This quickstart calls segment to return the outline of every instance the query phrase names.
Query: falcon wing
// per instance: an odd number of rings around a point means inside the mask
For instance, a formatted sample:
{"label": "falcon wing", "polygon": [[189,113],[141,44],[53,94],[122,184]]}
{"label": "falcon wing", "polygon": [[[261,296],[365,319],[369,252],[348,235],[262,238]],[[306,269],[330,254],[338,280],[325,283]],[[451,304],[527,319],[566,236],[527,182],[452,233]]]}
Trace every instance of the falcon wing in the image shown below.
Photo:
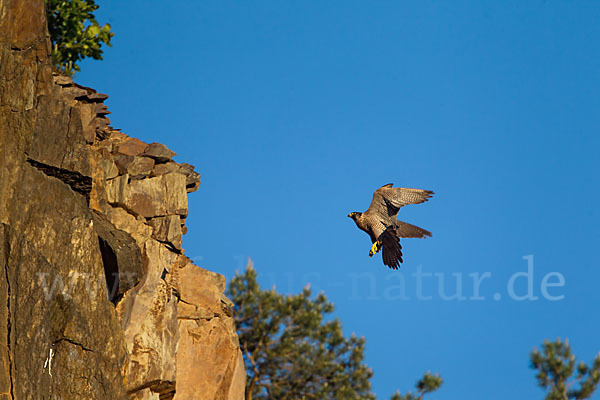
{"label": "falcon wing", "polygon": [[419,204],[424,202],[431,198],[434,192],[428,190],[407,188],[394,188],[392,184],[387,184],[376,190],[373,196],[371,204],[366,212],[375,213],[384,216],[393,216],[395,217],[401,207],[410,204]]}
{"label": "falcon wing", "polygon": [[385,265],[392,269],[398,269],[403,261],[402,256],[402,247],[399,238],[395,235],[394,228],[390,226],[381,234],[378,240],[381,244],[382,248],[382,258],[384,265]]}

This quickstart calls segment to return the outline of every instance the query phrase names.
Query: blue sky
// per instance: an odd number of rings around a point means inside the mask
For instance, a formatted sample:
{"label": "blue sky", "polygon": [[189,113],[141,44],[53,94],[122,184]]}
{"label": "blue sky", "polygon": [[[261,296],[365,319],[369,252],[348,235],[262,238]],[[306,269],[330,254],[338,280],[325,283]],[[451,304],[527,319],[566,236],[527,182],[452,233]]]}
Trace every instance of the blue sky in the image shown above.
{"label": "blue sky", "polygon": [[[528,365],[528,353],[546,338],[568,337],[576,355],[588,363],[600,349],[598,306],[599,183],[600,73],[600,3],[591,1],[343,1],[239,1],[175,2],[99,0],[98,20],[111,23],[116,34],[102,61],[86,61],[75,80],[107,94],[113,125],[147,142],[160,141],[178,153],[176,161],[192,163],[203,177],[199,191],[190,195],[189,233],[183,238],[186,254],[201,266],[231,277],[251,256],[264,284],[286,293],[297,292],[308,282],[331,299],[347,333],[367,338],[366,361],[374,371],[373,390],[384,400],[398,388],[405,393],[426,370],[440,373],[446,383],[431,399],[532,399],[544,397]],[[405,262],[399,272],[388,270],[378,257],[368,258],[370,240],[345,215],[368,208],[374,189],[389,182],[398,186],[431,189],[437,193],[430,202],[401,209],[399,218],[433,231],[433,239],[403,241]],[[515,273],[528,271],[527,255],[533,255],[533,295],[539,299],[517,301],[509,296],[508,283]],[[431,300],[418,299],[416,271],[443,275],[445,295],[455,294],[458,273],[466,300],[444,300],[439,291],[439,276],[422,276],[422,294]],[[561,274],[565,285],[547,288],[549,296],[565,296],[561,300],[547,300],[540,291],[543,278],[552,271]],[[474,300],[472,274],[485,275],[478,291],[483,300]],[[527,277],[515,279],[514,292],[522,297],[527,291]],[[561,283],[555,274],[547,282]],[[404,299],[400,295],[404,278]]]}

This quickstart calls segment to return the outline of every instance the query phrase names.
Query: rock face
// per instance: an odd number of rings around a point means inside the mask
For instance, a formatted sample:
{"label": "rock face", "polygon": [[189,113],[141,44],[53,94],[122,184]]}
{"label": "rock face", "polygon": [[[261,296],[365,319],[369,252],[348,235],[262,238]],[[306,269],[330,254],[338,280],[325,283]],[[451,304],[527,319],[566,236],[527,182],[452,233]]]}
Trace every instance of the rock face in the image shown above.
{"label": "rock face", "polygon": [[52,73],[43,0],[0,0],[0,339],[0,399],[215,399],[238,400],[244,398],[245,373],[229,301],[224,295],[225,278],[196,266],[184,255],[181,239],[187,214],[187,193],[197,190],[201,178],[190,165],[171,161],[176,154],[160,143],[147,144],[111,128],[104,100],[109,97],[75,83],[70,78]]}

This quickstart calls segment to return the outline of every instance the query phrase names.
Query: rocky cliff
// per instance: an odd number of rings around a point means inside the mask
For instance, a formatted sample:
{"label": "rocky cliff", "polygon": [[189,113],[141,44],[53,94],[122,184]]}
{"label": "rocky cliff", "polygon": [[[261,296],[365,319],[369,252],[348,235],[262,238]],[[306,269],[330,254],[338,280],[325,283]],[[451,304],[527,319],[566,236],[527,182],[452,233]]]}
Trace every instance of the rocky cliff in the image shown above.
{"label": "rocky cliff", "polygon": [[159,143],[148,144],[111,128],[104,100],[108,97],[52,72],[43,0],[0,0],[0,399],[243,399],[245,373],[228,298],[224,297],[225,278],[191,264],[181,247],[187,213],[187,194],[198,189],[200,178],[191,165],[173,162],[174,153]]}

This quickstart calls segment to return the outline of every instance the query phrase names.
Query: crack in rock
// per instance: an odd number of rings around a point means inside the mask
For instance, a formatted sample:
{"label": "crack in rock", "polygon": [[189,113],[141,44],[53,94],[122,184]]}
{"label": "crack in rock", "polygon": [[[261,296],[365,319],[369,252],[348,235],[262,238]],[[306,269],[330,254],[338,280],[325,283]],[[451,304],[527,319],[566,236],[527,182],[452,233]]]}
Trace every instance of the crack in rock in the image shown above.
{"label": "crack in rock", "polygon": [[88,201],[92,187],[92,178],[85,176],[78,172],[72,171],[38,162],[28,157],[27,162],[31,165],[49,176],[57,178],[70,186],[72,190],[83,195]]}

